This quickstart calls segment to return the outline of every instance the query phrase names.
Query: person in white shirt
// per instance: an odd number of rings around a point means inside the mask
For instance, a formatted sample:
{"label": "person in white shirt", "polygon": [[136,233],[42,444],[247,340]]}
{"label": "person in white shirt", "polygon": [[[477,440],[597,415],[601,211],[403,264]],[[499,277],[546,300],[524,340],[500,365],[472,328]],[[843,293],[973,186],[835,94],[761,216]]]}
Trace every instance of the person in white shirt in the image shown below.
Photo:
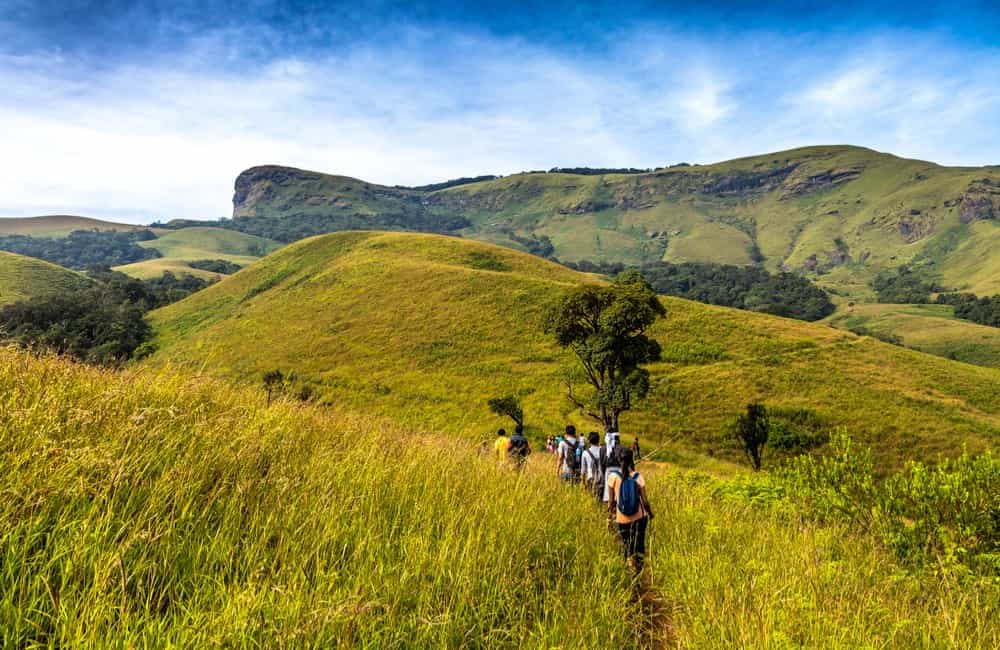
{"label": "person in white shirt", "polygon": [[582,455],[581,474],[586,486],[599,502],[601,501],[604,493],[604,467],[606,463],[606,450],[600,443],[599,433],[591,432],[588,437],[589,446]]}
{"label": "person in white shirt", "polygon": [[557,460],[557,470],[564,481],[572,481],[579,477],[579,465],[576,453],[577,442],[576,435],[576,431],[574,426],[568,425],[565,430],[565,434],[558,447]]}

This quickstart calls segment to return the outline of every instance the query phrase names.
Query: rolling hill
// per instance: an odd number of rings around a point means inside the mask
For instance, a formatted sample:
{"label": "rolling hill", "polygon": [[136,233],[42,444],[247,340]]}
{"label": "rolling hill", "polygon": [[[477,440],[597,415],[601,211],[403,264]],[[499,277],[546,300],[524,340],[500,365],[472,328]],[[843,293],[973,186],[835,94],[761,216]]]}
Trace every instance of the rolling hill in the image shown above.
{"label": "rolling hill", "polygon": [[[228,376],[259,385],[261,373],[274,368],[295,374],[291,392],[312,394],[322,401],[389,417],[419,428],[482,437],[501,423],[487,411],[486,398],[511,392],[522,395],[529,423],[536,433],[555,432],[568,420],[590,429],[594,425],[573,413],[563,393],[563,370],[570,358],[539,334],[539,319],[545,304],[567,286],[594,279],[543,259],[502,247],[445,236],[349,231],[294,243],[216,285],[151,314],[159,349],[149,362]],[[760,399],[781,410],[790,423],[810,421],[825,429],[842,426],[874,448],[880,460],[894,465],[904,458],[994,447],[1000,430],[1000,372],[937,358],[824,326],[666,298],[667,317],[653,332],[664,348],[664,361],[651,367],[653,390],[646,406],[624,417],[626,431],[667,447],[666,455],[692,449],[733,458],[724,430],[730,418],[748,402]]]}
{"label": "rolling hill", "polygon": [[146,229],[150,229],[146,226],[111,222],[87,217],[67,215],[50,215],[44,216],[21,218],[0,218],[0,235],[9,235],[13,234],[35,236],[61,237],[77,230],[124,231]]}
{"label": "rolling hill", "polygon": [[948,288],[987,295],[1000,291],[1000,168],[958,168],[902,158],[858,147],[821,145],[707,165],[681,165],[638,174],[527,173],[429,191],[377,185],[360,180],[276,166],[251,168],[237,178],[233,213],[235,228],[282,230],[292,222],[322,222],[328,230],[362,227],[417,230],[451,228],[473,238],[538,252],[550,242],[555,256],[566,261],[702,261],[747,264],[759,259],[769,270],[788,269],[812,275],[825,287],[856,299],[870,299],[868,283],[879,271],[908,263],[924,266]]}
{"label": "rolling hill", "polygon": [[0,306],[56,290],[64,290],[68,291],[85,286],[91,282],[85,276],[48,262],[3,251],[0,251]]}
{"label": "rolling hill", "polygon": [[189,274],[206,278],[219,277],[218,273],[190,267],[189,263],[194,261],[222,259],[243,266],[250,264],[281,246],[277,242],[231,230],[209,227],[193,227],[179,230],[164,231],[155,239],[138,243],[142,247],[158,251],[161,257],[117,267],[114,269],[142,279],[160,276],[167,270],[177,274]]}

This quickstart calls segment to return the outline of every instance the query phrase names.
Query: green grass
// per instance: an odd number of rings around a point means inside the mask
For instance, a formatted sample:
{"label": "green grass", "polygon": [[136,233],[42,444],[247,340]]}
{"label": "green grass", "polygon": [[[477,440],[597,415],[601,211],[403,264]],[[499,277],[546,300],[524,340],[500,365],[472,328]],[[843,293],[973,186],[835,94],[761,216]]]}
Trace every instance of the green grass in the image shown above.
{"label": "green grass", "polygon": [[[765,257],[767,268],[803,271],[816,262],[821,282],[858,301],[869,297],[868,283],[879,271],[919,259],[940,271],[947,288],[988,294],[1000,292],[1000,229],[995,222],[960,223],[958,201],[977,180],[1000,181],[998,169],[946,167],[849,146],[817,146],[773,153],[715,164],[673,168],[648,174],[591,176],[564,174],[522,174],[425,193],[375,185],[351,178],[269,168],[282,182],[262,179],[250,185],[235,207],[234,215],[270,215],[278,217],[327,213],[331,210],[360,215],[397,214],[406,210],[465,216],[473,223],[462,235],[517,247],[504,233],[509,229],[521,235],[546,235],[552,240],[558,259],[627,262],[660,260],[749,263],[748,246],[754,242]],[[758,187],[738,185],[744,179],[792,168],[786,176]],[[850,181],[833,184],[815,181],[826,174],[855,173]],[[848,266],[834,266],[839,239],[852,259]],[[1000,195],[994,196],[994,211],[1000,216]]]}
{"label": "green grass", "polygon": [[10,235],[14,234],[34,236],[63,237],[76,230],[116,230],[120,231],[146,229],[146,226],[110,222],[86,217],[63,215],[44,216],[23,218],[0,218],[0,235]]}
{"label": "green grass", "polygon": [[852,306],[842,305],[836,313],[826,319],[830,325],[844,329],[863,328],[875,333],[901,336],[904,345],[932,354],[969,363],[996,368],[1000,368],[1000,329],[980,325],[954,317],[954,308],[947,305],[916,305],[856,304]]}
{"label": "green grass", "polygon": [[3,251],[0,251],[0,305],[4,305],[50,292],[69,291],[85,286],[90,283],[89,279],[80,274],[48,262]]}
{"label": "green grass", "polygon": [[278,243],[267,239],[226,229],[209,227],[194,227],[166,232],[154,240],[140,242],[140,246],[158,251],[162,257],[117,267],[114,269],[142,279],[157,277],[168,271],[178,274],[188,274],[208,279],[217,278],[220,274],[189,267],[188,262],[209,259],[224,259],[240,265],[248,265],[280,247]]}
{"label": "green grass", "polygon": [[871,538],[835,524],[823,525],[804,520],[794,512],[758,506],[741,499],[722,499],[715,493],[725,482],[667,468],[640,468],[648,480],[650,498],[656,515],[648,532],[652,573],[672,611],[676,640],[682,648],[995,648],[1000,641],[1000,584],[929,572],[906,573]]}
{"label": "green grass", "polygon": [[609,536],[601,533],[601,517],[584,498],[570,498],[540,465],[521,477],[477,454],[472,446],[402,431],[391,424],[283,402],[264,409],[261,394],[237,391],[223,384],[142,371],[118,373],[97,370],[0,349],[0,611],[0,645],[7,647],[445,647],[593,647],[634,645],[640,620],[626,598],[609,597],[627,586],[626,571]]}
{"label": "green grass", "polygon": [[791,511],[752,504],[721,489],[730,481],[664,465],[643,465],[656,515],[649,532],[650,586],[643,609],[631,602],[628,572],[591,499],[557,481],[550,456],[536,454],[520,476],[456,439],[406,430],[388,421],[281,400],[265,408],[263,395],[215,381],[146,369],[106,371],[0,348],[0,609],[0,645],[7,647],[478,647],[919,648],[994,648],[1000,640],[1000,585],[946,573],[906,572],[872,539],[837,525],[812,523]]}
{"label": "green grass", "polygon": [[[568,421],[588,430],[596,425],[572,409],[564,394],[563,375],[573,360],[539,333],[544,306],[569,285],[594,279],[523,253],[457,238],[399,233],[352,232],[318,237],[288,246],[237,275],[151,315],[159,350],[148,363],[177,366],[257,385],[263,372],[275,368],[299,375],[294,390],[308,384],[324,402],[391,418],[404,424],[481,439],[503,423],[488,412],[487,398],[512,393],[522,396],[529,424],[537,435],[556,432]],[[907,458],[955,454],[966,444],[971,451],[995,447],[1000,426],[1000,372],[925,355],[820,325],[666,298],[667,317],[652,332],[666,350],[664,361],[653,365],[651,397],[622,419],[626,431],[663,445],[665,454],[688,455],[695,451],[738,460],[724,432],[730,419],[750,401],[810,410],[826,427],[847,426],[859,441],[872,446],[880,463],[892,467]],[[482,269],[483,258],[498,270]]]}

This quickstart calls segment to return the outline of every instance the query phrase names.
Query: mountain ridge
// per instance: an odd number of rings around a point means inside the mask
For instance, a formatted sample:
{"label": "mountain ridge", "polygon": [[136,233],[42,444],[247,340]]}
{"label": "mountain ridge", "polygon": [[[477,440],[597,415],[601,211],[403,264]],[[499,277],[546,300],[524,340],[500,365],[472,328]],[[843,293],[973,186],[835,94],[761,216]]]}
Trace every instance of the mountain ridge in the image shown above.
{"label": "mountain ridge", "polygon": [[[812,146],[704,165],[671,166],[644,173],[612,174],[522,173],[427,191],[381,185],[358,179],[274,165],[251,167],[236,179],[233,220],[237,228],[263,222],[280,229],[296,222],[322,223],[331,230],[357,228],[444,231],[570,261],[584,260],[635,263],[663,260],[673,262],[696,261],[762,265],[771,270],[789,270],[808,275],[830,289],[854,299],[864,299],[864,288],[879,271],[917,263],[940,275],[948,289],[1000,293],[1000,225],[1000,167],[949,167],[852,146]],[[997,253],[982,255],[996,244]]]}

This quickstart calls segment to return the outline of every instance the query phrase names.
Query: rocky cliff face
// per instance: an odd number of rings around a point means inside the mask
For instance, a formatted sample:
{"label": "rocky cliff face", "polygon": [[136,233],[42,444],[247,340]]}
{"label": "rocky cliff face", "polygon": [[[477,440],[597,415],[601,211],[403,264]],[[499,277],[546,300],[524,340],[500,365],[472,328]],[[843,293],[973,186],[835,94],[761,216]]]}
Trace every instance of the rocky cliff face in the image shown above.
{"label": "rocky cliff face", "polygon": [[975,181],[962,196],[959,202],[959,215],[961,223],[968,224],[975,221],[990,220],[995,220],[1000,212],[1000,181],[990,178],[985,178]]}

